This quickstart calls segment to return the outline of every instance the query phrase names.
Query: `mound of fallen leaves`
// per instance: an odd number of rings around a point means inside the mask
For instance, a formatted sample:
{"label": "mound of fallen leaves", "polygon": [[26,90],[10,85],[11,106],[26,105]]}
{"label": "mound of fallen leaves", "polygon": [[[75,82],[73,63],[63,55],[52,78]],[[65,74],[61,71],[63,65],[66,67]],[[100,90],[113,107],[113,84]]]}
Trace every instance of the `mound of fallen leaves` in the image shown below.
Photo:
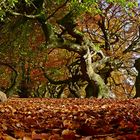
{"label": "mound of fallen leaves", "polygon": [[48,140],[94,140],[120,140],[140,140],[140,99],[117,100],[105,99],[55,99],[39,98],[35,98],[23,99],[13,98],[4,103],[0,103],[0,139],[7,140],[21,139],[26,140],[43,140],[41,139]]}

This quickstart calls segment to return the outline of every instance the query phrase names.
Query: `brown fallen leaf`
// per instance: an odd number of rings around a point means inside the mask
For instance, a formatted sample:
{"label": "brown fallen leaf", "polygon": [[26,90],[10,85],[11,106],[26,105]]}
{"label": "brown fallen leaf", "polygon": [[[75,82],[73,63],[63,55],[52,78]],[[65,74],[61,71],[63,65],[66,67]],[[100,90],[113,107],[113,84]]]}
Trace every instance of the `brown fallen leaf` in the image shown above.
{"label": "brown fallen leaf", "polygon": [[24,136],[22,140],[32,140],[32,138],[27,136],[25,136],[25,138]]}
{"label": "brown fallen leaf", "polygon": [[107,140],[116,140],[116,138],[113,138],[108,136],[104,139]]}
{"label": "brown fallen leaf", "polygon": [[65,140],[75,140],[76,138],[75,134],[72,130],[66,129],[62,131],[62,135],[64,139]]}
{"label": "brown fallen leaf", "polygon": [[36,139],[40,140],[45,139],[49,139],[50,134],[43,133],[39,134],[34,132],[36,131],[33,131],[32,134],[31,138],[32,136],[32,140],[38,140]]}
{"label": "brown fallen leaf", "polygon": [[16,140],[16,139],[8,135],[6,135],[2,137],[2,140]]}

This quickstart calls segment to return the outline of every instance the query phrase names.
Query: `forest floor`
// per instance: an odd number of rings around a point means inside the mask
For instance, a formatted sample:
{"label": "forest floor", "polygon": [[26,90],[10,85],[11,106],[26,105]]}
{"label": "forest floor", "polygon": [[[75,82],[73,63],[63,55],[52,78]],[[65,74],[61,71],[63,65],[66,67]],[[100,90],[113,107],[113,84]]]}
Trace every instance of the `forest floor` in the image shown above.
{"label": "forest floor", "polygon": [[16,139],[23,140],[140,140],[140,99],[115,100],[109,99],[73,99],[75,98],[67,99],[59,99],[37,98],[30,98],[24,99],[16,98],[12,98],[5,102],[0,104],[0,140],[18,140]]}

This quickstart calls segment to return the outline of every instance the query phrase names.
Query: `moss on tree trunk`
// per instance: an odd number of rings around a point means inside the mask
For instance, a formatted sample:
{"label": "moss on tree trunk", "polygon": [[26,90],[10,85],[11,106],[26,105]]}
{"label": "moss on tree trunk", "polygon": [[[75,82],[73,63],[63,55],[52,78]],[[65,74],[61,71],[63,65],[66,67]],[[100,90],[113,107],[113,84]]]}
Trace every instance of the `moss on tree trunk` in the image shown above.
{"label": "moss on tree trunk", "polygon": [[106,98],[110,97],[110,91],[109,89],[100,75],[95,72],[94,68],[93,64],[94,65],[92,62],[92,58],[89,48],[87,48],[87,52],[85,56],[85,59],[86,63],[87,73],[91,81],[93,81],[97,84],[98,88],[98,98]]}

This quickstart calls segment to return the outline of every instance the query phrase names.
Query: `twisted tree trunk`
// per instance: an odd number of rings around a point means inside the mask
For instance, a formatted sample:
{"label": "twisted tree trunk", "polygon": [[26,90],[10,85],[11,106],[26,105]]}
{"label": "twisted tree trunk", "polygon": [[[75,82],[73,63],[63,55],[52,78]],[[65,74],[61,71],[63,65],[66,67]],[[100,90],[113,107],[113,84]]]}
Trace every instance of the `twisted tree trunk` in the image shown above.
{"label": "twisted tree trunk", "polygon": [[84,55],[86,64],[87,72],[87,73],[91,81],[93,81],[98,87],[98,98],[109,98],[110,96],[111,91],[110,91],[108,87],[105,83],[101,76],[95,72],[96,66],[97,64],[92,63],[92,58],[89,48],[87,48],[87,52],[85,56]]}

